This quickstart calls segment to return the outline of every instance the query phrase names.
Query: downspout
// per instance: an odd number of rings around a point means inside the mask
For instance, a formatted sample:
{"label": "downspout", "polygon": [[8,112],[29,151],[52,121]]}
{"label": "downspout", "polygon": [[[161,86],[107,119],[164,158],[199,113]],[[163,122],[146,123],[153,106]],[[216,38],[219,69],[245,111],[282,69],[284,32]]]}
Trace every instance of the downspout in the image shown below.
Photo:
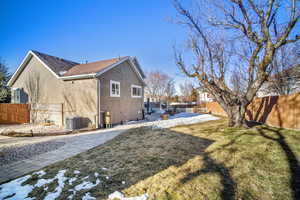
{"label": "downspout", "polygon": [[97,119],[98,119],[97,121],[96,128],[100,128],[100,123],[101,119],[100,112],[101,114],[100,109],[100,79],[96,78],[97,82]]}

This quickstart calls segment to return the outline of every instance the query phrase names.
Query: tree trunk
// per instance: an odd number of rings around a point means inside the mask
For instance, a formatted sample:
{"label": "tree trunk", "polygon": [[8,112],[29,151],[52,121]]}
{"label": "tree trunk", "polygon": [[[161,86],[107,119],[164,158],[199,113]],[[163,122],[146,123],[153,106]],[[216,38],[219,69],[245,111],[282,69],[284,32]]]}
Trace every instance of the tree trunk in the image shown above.
{"label": "tree trunk", "polygon": [[245,115],[247,106],[243,105],[235,105],[233,106],[228,106],[228,108],[226,110],[229,120],[228,125],[230,127],[248,127],[247,123],[246,122]]}

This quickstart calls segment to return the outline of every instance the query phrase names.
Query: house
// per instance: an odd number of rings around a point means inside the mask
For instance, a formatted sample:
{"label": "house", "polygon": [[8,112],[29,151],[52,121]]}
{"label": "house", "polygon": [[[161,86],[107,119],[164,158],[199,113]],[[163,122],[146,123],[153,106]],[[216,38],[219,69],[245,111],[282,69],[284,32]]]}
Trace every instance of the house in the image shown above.
{"label": "house", "polygon": [[78,116],[86,120],[88,126],[103,127],[103,113],[107,111],[111,113],[111,119],[113,124],[117,124],[125,121],[132,120],[142,119],[143,115],[143,99],[145,83],[145,76],[136,58],[129,56],[82,64],[31,50],[27,54],[18,68],[11,78],[8,83],[12,90],[12,103],[32,103],[45,105],[50,104],[60,104],[64,106],[63,121],[67,117],[74,116]]}
{"label": "house", "polygon": [[276,96],[282,95],[286,95],[300,92],[300,66],[299,64],[288,68],[287,69],[277,73],[270,77],[261,87],[257,93],[257,97]]}
{"label": "house", "polygon": [[211,94],[208,93],[204,91],[199,91],[198,98],[198,103],[201,103],[199,104],[209,102],[215,101],[214,100]]}

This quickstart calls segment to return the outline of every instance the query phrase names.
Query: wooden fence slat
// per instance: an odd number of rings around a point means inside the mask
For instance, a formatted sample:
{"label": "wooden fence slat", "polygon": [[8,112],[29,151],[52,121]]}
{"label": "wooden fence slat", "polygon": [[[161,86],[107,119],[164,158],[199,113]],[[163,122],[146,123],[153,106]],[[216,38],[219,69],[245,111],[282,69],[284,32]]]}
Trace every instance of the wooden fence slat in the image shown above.
{"label": "wooden fence slat", "polygon": [[1,103],[0,106],[0,124],[16,124],[29,123],[30,121],[30,106],[27,104],[7,104]]}

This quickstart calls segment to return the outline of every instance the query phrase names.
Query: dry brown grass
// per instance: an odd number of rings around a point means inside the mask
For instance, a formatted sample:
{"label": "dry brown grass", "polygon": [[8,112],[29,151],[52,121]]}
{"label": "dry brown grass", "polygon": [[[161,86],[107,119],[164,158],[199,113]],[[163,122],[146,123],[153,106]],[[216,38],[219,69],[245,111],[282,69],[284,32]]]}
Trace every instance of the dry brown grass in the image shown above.
{"label": "dry brown grass", "polygon": [[298,199],[300,194],[300,170],[298,161],[300,158],[300,132],[264,126],[261,126],[251,129],[226,128],[226,123],[224,120],[209,122],[194,125],[177,127],[171,130],[189,135],[214,141],[205,151],[203,154],[196,156],[180,166],[173,166],[154,175],[124,190],[127,194],[132,195],[145,191],[152,196],[150,199],[255,199]]}
{"label": "dry brown grass", "polygon": [[[226,121],[224,119],[199,124],[177,127],[170,129],[162,130],[147,128],[139,128],[130,130],[125,133],[102,145],[73,157],[44,168],[48,177],[53,177],[60,169],[68,169],[66,176],[70,177],[74,176],[73,170],[81,170],[81,177],[93,174],[97,171],[104,177],[109,176],[109,180],[102,178],[102,183],[89,191],[91,195],[102,199],[115,190],[123,191],[129,196],[133,196],[148,193],[151,199],[165,200],[170,199],[198,199],[295,199],[299,198],[300,176],[299,166],[300,152],[300,132],[262,126],[250,129],[226,128]],[[40,198],[44,198],[45,192],[42,188],[33,191],[31,195]],[[65,199],[69,194],[68,190],[75,186],[66,185],[59,199]],[[75,197],[79,199],[86,191],[82,191]],[[102,170],[103,166],[109,170]],[[30,181],[34,184],[35,180],[31,179]]]}

